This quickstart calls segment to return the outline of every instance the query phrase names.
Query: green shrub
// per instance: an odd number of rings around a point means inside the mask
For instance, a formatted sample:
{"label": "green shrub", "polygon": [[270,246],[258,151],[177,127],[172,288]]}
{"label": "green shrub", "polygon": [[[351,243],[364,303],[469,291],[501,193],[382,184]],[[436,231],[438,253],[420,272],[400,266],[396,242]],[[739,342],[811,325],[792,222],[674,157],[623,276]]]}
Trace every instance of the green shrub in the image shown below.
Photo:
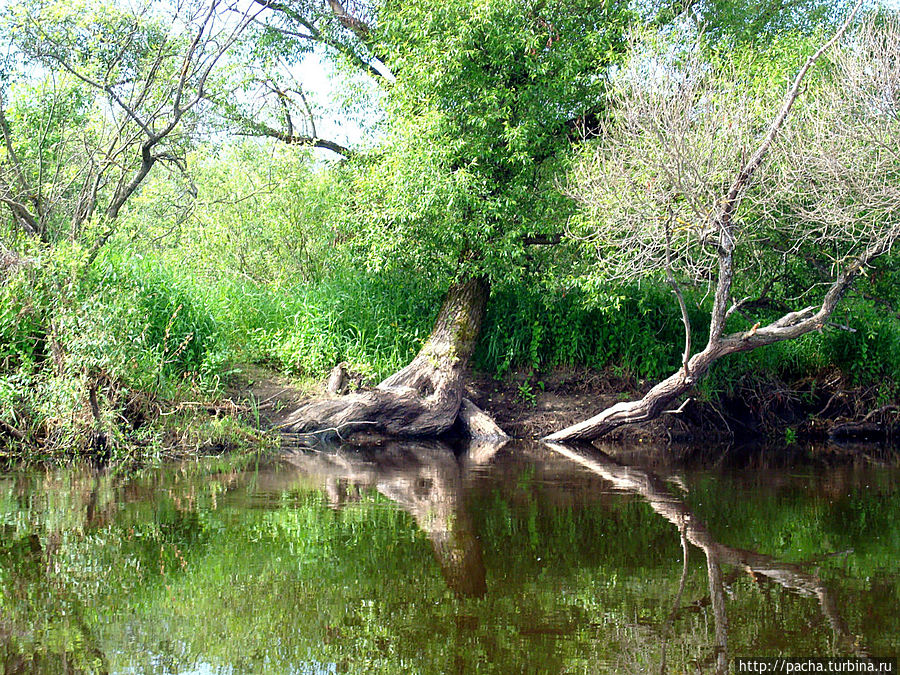
{"label": "green shrub", "polygon": [[26,442],[54,454],[77,454],[86,449],[101,431],[108,447],[123,448],[144,433],[135,428],[150,412],[146,406],[156,399],[176,400],[183,392],[205,385],[213,373],[218,338],[216,324],[202,305],[196,302],[175,274],[123,253],[106,252],[87,273],[83,273],[83,251],[65,246],[38,250],[30,264],[12,273],[0,286],[0,420],[26,434]]}
{"label": "green shrub", "polygon": [[269,286],[244,278],[232,279],[205,295],[209,310],[213,313],[234,359],[267,363],[284,372],[319,379],[340,361],[347,361],[355,369],[375,379],[382,377],[401,367],[414,355],[428,334],[440,300],[439,291],[413,276],[382,278],[362,272],[342,273],[317,283]]}

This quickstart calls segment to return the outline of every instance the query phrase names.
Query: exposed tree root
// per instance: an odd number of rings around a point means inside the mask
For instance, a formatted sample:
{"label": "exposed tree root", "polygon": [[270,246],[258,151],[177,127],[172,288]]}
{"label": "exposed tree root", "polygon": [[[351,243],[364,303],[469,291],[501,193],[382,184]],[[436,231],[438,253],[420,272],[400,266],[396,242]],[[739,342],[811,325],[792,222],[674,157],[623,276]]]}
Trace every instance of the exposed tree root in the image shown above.
{"label": "exposed tree root", "polygon": [[476,440],[493,440],[499,442],[507,441],[509,437],[496,423],[489,415],[475,405],[471,400],[463,398],[458,414],[458,418],[469,438]]}
{"label": "exposed tree root", "polygon": [[[312,433],[339,428],[343,435],[361,432],[394,437],[435,437],[447,431],[455,424],[461,410],[464,373],[477,341],[489,291],[487,282],[479,278],[457,283],[450,287],[429,338],[411,363],[379,384],[373,390],[351,394],[340,398],[318,399],[302,405],[287,418],[281,427],[286,432]],[[473,406],[467,406],[463,421],[470,428],[487,429],[489,433],[503,433],[486,415]]]}

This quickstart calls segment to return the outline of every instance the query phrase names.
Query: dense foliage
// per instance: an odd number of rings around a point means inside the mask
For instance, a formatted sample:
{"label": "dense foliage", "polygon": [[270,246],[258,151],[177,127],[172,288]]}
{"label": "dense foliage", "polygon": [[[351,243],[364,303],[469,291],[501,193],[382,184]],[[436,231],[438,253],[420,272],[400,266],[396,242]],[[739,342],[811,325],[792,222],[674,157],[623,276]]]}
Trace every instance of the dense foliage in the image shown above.
{"label": "dense foliage", "polygon": [[[627,61],[674,68],[697,36],[692,18],[709,28],[695,57],[712,70],[726,63],[756,107],[716,143],[760,129],[798,65],[845,10],[844,3],[662,3],[636,7],[620,2],[449,0],[375,5],[356,23],[318,3],[296,2],[251,12],[223,2],[134,5],[26,2],[6,9],[0,31],[11,56],[4,64],[0,102],[0,197],[7,210],[0,225],[0,455],[65,456],[84,451],[114,456],[185,442],[215,446],[241,431],[218,418],[189,439],[174,430],[193,411],[214,407],[231,373],[245,363],[262,363],[288,374],[318,381],[341,360],[374,382],[408,363],[425,340],[449,283],[476,274],[490,279],[492,292],[475,366],[495,376],[565,367],[608,369],[636,380],[656,380],[680,366],[681,323],[672,293],[659,269],[618,281],[612,273],[625,259],[610,237],[586,247],[574,238],[629,205],[613,190],[600,216],[565,195],[574,160],[605,142],[621,99],[610,94]],[[737,357],[715,369],[704,393],[713,397],[747,379],[798,381],[840,376],[849,384],[878,388],[882,403],[895,399],[900,375],[897,265],[889,255],[870,268],[832,319],[839,327]],[[833,251],[808,246],[789,259],[790,237],[774,240],[771,228],[740,253],[742,264],[778,271],[763,295],[751,279],[741,291],[760,298],[752,313],[730,319],[736,329],[749,329],[821,283]],[[378,120],[376,133],[358,150],[330,146],[316,133],[317,107],[289,70],[315,44],[334,59],[335,72],[351,89],[361,76],[371,79],[349,96],[350,113]],[[708,331],[710,300],[702,283],[683,286],[697,341]],[[697,192],[722,182],[724,172],[707,175]],[[752,138],[727,150],[737,162]],[[631,31],[638,22],[654,23],[656,32]],[[707,105],[734,106],[727,92]],[[746,216],[763,222],[777,208]]]}
{"label": "dense foliage", "polygon": [[556,182],[565,170],[572,140],[605,113],[606,72],[623,57],[628,16],[624,3],[614,2],[464,2],[388,3],[378,26],[386,63],[398,79],[387,94],[388,130],[379,164],[362,179],[360,194],[366,237],[378,262],[416,261],[418,268],[441,260],[454,275],[485,274],[492,278],[519,275],[524,267],[527,237],[559,234],[572,210],[572,203],[562,195]]}

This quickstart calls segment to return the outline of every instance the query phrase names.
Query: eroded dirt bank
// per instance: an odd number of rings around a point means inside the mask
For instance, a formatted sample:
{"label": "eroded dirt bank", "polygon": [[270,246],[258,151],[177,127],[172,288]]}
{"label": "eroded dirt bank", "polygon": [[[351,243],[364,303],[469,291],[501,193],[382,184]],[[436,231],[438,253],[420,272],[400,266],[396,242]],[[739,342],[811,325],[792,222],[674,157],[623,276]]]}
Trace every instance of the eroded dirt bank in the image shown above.
{"label": "eroded dirt bank", "polygon": [[[900,439],[900,408],[896,403],[879,400],[875,390],[849,387],[837,374],[792,384],[777,382],[746,382],[729,393],[714,397],[697,392],[676,409],[651,422],[621,428],[607,439],[628,442],[671,442],[726,441],[746,439],[872,441],[895,442]],[[642,395],[653,383],[622,377],[611,372],[582,369],[559,369],[545,373],[518,372],[500,380],[481,373],[469,373],[465,395],[492,416],[504,431],[515,438],[535,439],[588,417],[617,402]],[[288,378],[257,366],[244,366],[234,378],[228,392],[235,401],[244,404],[249,413],[261,427],[277,427],[303,400],[326,393],[326,381],[313,385],[299,386]],[[370,383],[350,377],[350,388],[365,387]]]}

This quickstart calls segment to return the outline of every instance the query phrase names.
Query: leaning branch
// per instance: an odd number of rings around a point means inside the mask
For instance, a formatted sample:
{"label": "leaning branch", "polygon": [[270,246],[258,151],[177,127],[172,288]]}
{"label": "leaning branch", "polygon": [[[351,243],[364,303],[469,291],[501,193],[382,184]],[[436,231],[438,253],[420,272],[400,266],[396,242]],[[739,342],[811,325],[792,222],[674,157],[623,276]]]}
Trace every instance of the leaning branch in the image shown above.
{"label": "leaning branch", "polygon": [[718,282],[714,298],[710,329],[709,345],[720,338],[724,330],[730,300],[733,275],[733,255],[735,243],[735,236],[732,218],[752,177],[761,165],[800,94],[803,82],[808,72],[821,56],[833,46],[846,32],[865,0],[858,0],[836,34],[809,57],[797,74],[783,101],[781,108],[769,127],[761,143],[739,172],[721,203],[722,207],[716,223],[719,234],[719,263]]}
{"label": "leaning branch", "polygon": [[641,399],[617,404],[582,422],[552,434],[543,440],[549,442],[560,442],[593,440],[622,426],[654,419],[675,400],[692,389],[694,385],[709,369],[714,362],[726,356],[797,338],[824,327],[840,300],[865,267],[877,257],[888,252],[900,233],[900,224],[890,230],[893,234],[872,244],[842,272],[829,288],[820,305],[789,313],[764,327],[731,334],[712,341],[704,350],[691,357],[686,368],[670,376],[655,386]]}
{"label": "leaning branch", "polygon": [[25,435],[23,432],[0,419],[0,431],[3,431],[4,433],[18,441],[24,441]]}
{"label": "leaning branch", "polygon": [[781,108],[769,128],[762,142],[754,153],[742,168],[725,197],[724,202],[724,207],[719,217],[724,224],[729,223],[740,202],[740,197],[752,176],[761,165],[774,140],[781,129],[800,93],[803,81],[808,72],[821,56],[831,48],[843,35],[849,27],[862,5],[864,0],[858,0],[845,20],[833,37],[808,58],[797,74],[791,87],[786,95]]}
{"label": "leaning branch", "polygon": [[[272,30],[291,36],[315,41],[332,48],[350,59],[355,66],[378,81],[390,84],[391,79],[365,59],[350,46],[325,34],[315,26],[313,22],[288,5],[276,0],[252,0],[257,4],[265,8],[278,13],[299,24],[308,31],[308,35],[302,34],[278,26],[266,25]],[[359,32],[353,31],[365,45],[370,46],[369,41],[362,39],[363,35],[368,38],[368,31]],[[338,21],[342,23],[340,14],[332,9]],[[334,3],[341,7],[340,3]]]}

